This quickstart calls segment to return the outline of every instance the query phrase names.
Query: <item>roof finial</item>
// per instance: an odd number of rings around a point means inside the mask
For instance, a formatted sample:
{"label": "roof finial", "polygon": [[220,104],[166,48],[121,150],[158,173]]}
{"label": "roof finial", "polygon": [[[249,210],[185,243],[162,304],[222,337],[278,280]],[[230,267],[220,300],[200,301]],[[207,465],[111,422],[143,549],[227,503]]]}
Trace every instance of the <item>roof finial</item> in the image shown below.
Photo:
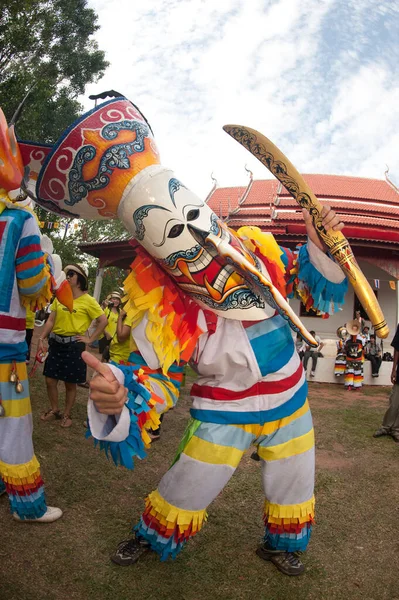
{"label": "roof finial", "polygon": [[214,176],[213,171],[211,174],[211,180],[214,182],[212,188],[208,194],[204,202],[207,204],[213,194],[218,186],[218,183],[215,177]]}
{"label": "roof finial", "polygon": [[386,165],[385,178],[388,184],[398,193],[399,193],[399,188],[390,180],[388,176],[389,171],[389,167],[390,166]]}
{"label": "roof finial", "polygon": [[247,187],[242,196],[239,200],[238,202],[238,206],[241,206],[245,201],[248,196],[253,183],[253,173],[245,164],[245,169],[249,175],[250,179]]}

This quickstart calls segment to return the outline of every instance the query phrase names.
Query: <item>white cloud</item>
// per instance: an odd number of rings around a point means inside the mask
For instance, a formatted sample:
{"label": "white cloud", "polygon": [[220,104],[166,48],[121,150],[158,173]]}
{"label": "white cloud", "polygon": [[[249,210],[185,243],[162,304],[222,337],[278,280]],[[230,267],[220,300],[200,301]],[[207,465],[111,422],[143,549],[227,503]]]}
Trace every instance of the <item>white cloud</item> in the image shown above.
{"label": "white cloud", "polygon": [[270,177],[264,167],[222,131],[222,125],[229,122],[249,125],[258,129],[281,147],[299,169],[305,172],[341,173],[381,178],[387,161],[390,165],[392,178],[399,182],[398,126],[399,106],[399,46],[396,33],[399,27],[398,10],[393,3],[377,5],[373,0],[217,0],[149,0],[141,4],[125,0],[112,3],[104,0],[91,0],[90,5],[97,11],[101,28],[96,38],[111,64],[103,80],[87,89],[87,95],[112,88],[122,92],[140,107],[153,127],[163,163],[174,168],[181,180],[204,196],[211,186],[210,175],[213,171],[221,185],[245,185],[247,180],[243,165],[248,164],[257,178]]}

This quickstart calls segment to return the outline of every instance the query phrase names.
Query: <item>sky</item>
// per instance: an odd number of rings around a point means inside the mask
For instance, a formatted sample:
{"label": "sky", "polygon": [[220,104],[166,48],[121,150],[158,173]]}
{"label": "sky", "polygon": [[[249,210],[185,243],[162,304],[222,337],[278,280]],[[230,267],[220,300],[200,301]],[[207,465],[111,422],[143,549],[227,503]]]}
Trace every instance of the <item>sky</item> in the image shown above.
{"label": "sky", "polygon": [[269,137],[302,173],[339,174],[383,179],[387,164],[390,178],[399,186],[399,0],[194,0],[89,0],[88,5],[96,11],[100,28],[95,37],[110,64],[104,76],[98,83],[87,86],[83,103],[87,110],[94,106],[87,96],[110,89],[117,90],[134,102],[150,122],[160,151],[162,164],[173,169],[182,182],[203,198],[212,188],[211,173],[221,187],[248,185],[246,166],[253,171],[255,179],[266,179],[272,176],[256,159],[223,131],[222,126],[229,123],[249,126]]}

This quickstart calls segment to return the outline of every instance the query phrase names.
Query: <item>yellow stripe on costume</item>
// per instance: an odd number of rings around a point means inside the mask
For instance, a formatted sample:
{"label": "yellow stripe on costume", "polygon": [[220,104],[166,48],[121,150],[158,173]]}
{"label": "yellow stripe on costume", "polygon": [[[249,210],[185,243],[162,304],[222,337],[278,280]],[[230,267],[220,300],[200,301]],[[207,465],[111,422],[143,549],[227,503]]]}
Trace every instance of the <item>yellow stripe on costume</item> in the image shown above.
{"label": "yellow stripe on costume", "polygon": [[283,459],[303,453],[311,449],[314,445],[314,429],[301,436],[278,445],[265,447],[259,446],[258,449],[258,454],[263,460],[270,461]]}
{"label": "yellow stripe on costume", "polygon": [[308,400],[306,400],[303,406],[291,415],[275,421],[264,423],[264,425],[248,424],[233,424],[233,426],[242,429],[246,432],[254,435],[258,438],[263,435],[269,435],[273,433],[279,429],[289,424],[295,420],[301,417],[308,412],[309,408]]}
{"label": "yellow stripe on costume", "polygon": [[159,522],[171,529],[173,529],[175,525],[178,525],[180,531],[184,531],[191,526],[194,533],[201,529],[203,522],[207,520],[207,514],[206,510],[193,511],[181,509],[167,502],[156,489],[148,495],[146,499],[146,508],[152,516],[156,517]]}
{"label": "yellow stripe on costume", "polygon": [[[0,383],[10,382],[10,377],[12,370],[12,363],[6,363],[4,364],[0,364]],[[16,363],[16,367],[18,378],[22,381],[28,379],[27,373],[26,362],[19,362],[21,363]]]}
{"label": "yellow stripe on costume", "polygon": [[21,464],[10,464],[0,461],[0,473],[3,479],[8,483],[18,485],[21,483],[34,483],[40,472],[40,466],[37,459],[34,455],[29,462]]}
{"label": "yellow stripe on costume", "polygon": [[204,440],[194,435],[184,449],[184,454],[187,455],[196,460],[212,464],[218,464],[229,465],[236,469],[243,455],[243,451],[229,446],[220,446]]}
{"label": "yellow stripe on costume", "polygon": [[303,523],[309,521],[309,514],[313,519],[315,512],[315,499],[313,495],[312,498],[300,504],[288,505],[282,505],[271,503],[267,500],[265,502],[264,513],[269,523],[281,524],[298,523],[296,522]]}
{"label": "yellow stripe on costume", "polygon": [[3,400],[2,404],[5,411],[5,417],[11,417],[15,418],[22,417],[26,415],[31,413],[31,409],[30,396],[24,398],[11,400]]}

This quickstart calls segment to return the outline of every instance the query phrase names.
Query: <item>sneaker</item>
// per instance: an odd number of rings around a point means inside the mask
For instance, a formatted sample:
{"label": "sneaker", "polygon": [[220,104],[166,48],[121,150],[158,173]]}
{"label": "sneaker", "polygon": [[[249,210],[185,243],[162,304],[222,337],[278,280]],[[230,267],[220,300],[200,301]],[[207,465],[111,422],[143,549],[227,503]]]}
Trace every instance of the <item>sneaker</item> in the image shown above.
{"label": "sneaker", "polygon": [[303,564],[296,553],[268,549],[262,544],[256,551],[257,555],[264,560],[272,562],[277,568],[279,570],[286,575],[293,576],[299,575],[303,573],[305,569]]}
{"label": "sneaker", "polygon": [[381,427],[381,428],[376,431],[373,435],[374,438],[378,438],[384,436],[388,436],[389,434],[389,432],[385,429]]}
{"label": "sneaker", "polygon": [[115,554],[111,555],[110,558],[112,562],[120,566],[128,566],[139,561],[140,558],[152,550],[148,541],[140,537],[136,537],[121,542],[118,546]]}
{"label": "sneaker", "polygon": [[64,428],[68,428],[72,426],[72,420],[69,415],[64,415],[61,421],[60,426]]}
{"label": "sneaker", "polygon": [[56,420],[60,420],[62,417],[60,410],[54,411],[51,409],[41,415],[40,419],[46,422]]}
{"label": "sneaker", "polygon": [[348,391],[351,391],[352,390],[352,386],[348,385],[348,387],[347,385],[345,389]]}
{"label": "sneaker", "polygon": [[315,377],[315,371],[311,371],[310,375],[311,377]]}
{"label": "sneaker", "polygon": [[21,519],[17,513],[13,513],[14,520],[24,523],[26,522],[49,523],[53,522],[57,520],[61,517],[63,513],[61,509],[56,507],[52,507],[48,506],[46,513],[39,518],[35,518]]}
{"label": "sneaker", "polygon": [[395,443],[399,444],[399,436],[392,436],[392,440],[393,439]]}

